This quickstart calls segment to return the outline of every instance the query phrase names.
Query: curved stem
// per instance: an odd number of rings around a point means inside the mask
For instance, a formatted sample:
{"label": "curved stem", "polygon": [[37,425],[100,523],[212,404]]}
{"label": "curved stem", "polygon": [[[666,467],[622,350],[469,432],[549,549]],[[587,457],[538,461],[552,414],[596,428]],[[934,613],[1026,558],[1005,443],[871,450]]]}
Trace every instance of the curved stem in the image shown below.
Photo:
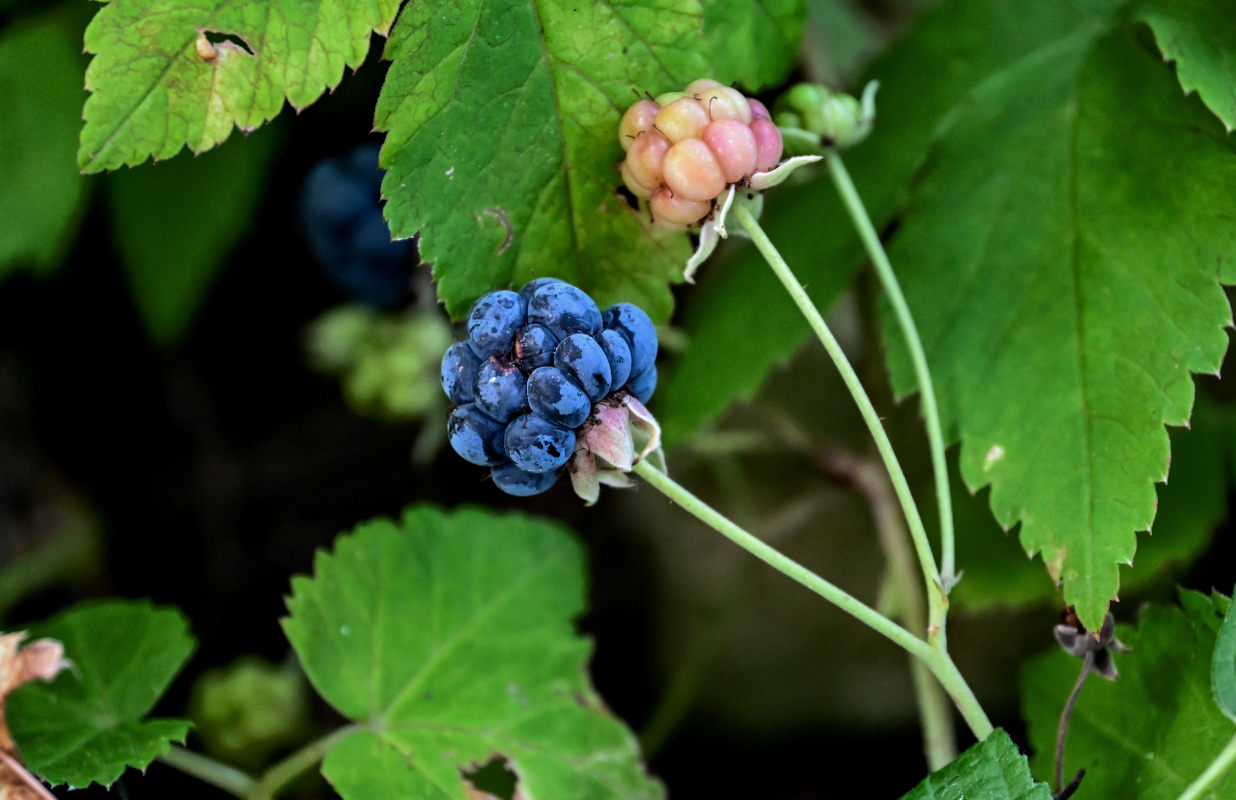
{"label": "curved stem", "polygon": [[239,798],[247,798],[255,786],[255,782],[251,776],[233,767],[174,744],[167,753],[158,757],[158,760],[189,775]]}
{"label": "curved stem", "polygon": [[925,662],[937,679],[948,693],[974,735],[981,741],[991,734],[994,728],[969,686],[947,652],[938,641],[933,645],[931,658]]}
{"label": "curved stem", "polygon": [[933,384],[920,338],[908,306],[881,242],[838,152],[830,149],[826,155],[829,172],[865,247],[891,304],[907,345],[920,391],[923,414],[928,437],[936,489],[941,535],[941,571],[946,592],[955,580],[955,546],[951,499],[941,424]]}
{"label": "curved stem", "polygon": [[889,474],[912,537],[927,587],[929,610],[929,637],[943,639],[947,599],[923,523],[906,478],[878,414],[851,364],[820,314],[786,263],[750,212],[744,207],[736,205],[731,212],[751,237],[756,246],[806,319],[839,371],[875,441],[876,447]]}
{"label": "curved stem", "polygon": [[1078,677],[1068,698],[1059,720],[1055,748],[1055,789],[1058,794],[1063,793],[1064,785],[1063,779],[1065,746],[1071,717],[1083,686],[1094,666],[1094,653],[1085,653]]}
{"label": "curved stem", "polygon": [[1236,764],[1236,736],[1229,743],[1194,782],[1187,787],[1177,800],[1197,800],[1227,773],[1226,772]]}
{"label": "curved stem", "polygon": [[353,724],[339,728],[324,736],[311,742],[270,767],[261,775],[248,795],[246,800],[271,800],[279,795],[286,786],[302,774],[324,759],[327,753],[336,745],[344,739],[361,729],[360,725]]}
{"label": "curved stem", "polygon": [[294,780],[323,759],[335,745],[363,727],[355,724],[339,728],[324,736],[311,742],[270,767],[256,778],[228,765],[181,747],[173,746],[169,752],[158,759],[164,763],[243,800],[273,800]]}
{"label": "curved stem", "polygon": [[[879,543],[886,559],[895,597],[894,604],[900,608],[900,618],[911,631],[921,634],[927,629],[927,616],[922,597],[917,588],[913,553],[886,475],[877,464],[842,450],[829,449],[816,455],[825,470],[850,484],[864,496],[871,509]],[[952,711],[941,687],[921,661],[910,657],[911,675],[918,707],[925,756],[930,770],[935,771],[950,763],[957,755]]]}
{"label": "curved stem", "polygon": [[915,656],[925,659],[930,656],[931,648],[926,642],[830,582],[771,547],[757,537],[741,528],[691,493],[645,459],[634,466],[634,471],[691,514],[770,566],[816,593]]}
{"label": "curved stem", "polygon": [[635,465],[634,471],[686,511],[770,566],[816,593],[902,648],[928,667],[952,698],[976,737],[981,740],[990,734],[993,728],[974,695],[943,647],[943,640],[938,638],[930,644],[805,567],[797,563],[732,522],[655,467],[646,459]]}

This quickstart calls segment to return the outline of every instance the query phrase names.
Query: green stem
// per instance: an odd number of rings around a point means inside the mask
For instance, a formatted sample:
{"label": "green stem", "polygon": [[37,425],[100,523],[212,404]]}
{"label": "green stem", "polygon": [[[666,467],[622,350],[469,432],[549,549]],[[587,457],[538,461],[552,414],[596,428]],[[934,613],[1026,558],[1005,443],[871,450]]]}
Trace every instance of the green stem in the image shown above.
{"label": "green stem", "polygon": [[920,337],[903,294],[881,242],[838,152],[830,149],[826,155],[829,172],[865,247],[891,304],[907,345],[919,388],[931,455],[936,488],[941,535],[941,571],[946,592],[955,580],[955,545],[951,498],[945,455],[945,448],[934,388]]}
{"label": "green stem", "polygon": [[770,566],[824,598],[904,649],[909,653],[925,660],[931,656],[931,648],[927,643],[838,587],[771,547],[757,537],[741,528],[691,493],[646,459],[635,465],[634,471],[686,511]]}
{"label": "green stem", "polygon": [[246,800],[274,800],[288,784],[321,761],[331,749],[344,739],[361,729],[360,725],[353,724],[339,728],[303,747],[269,768],[260,776],[250,793],[246,796]]}
{"label": "green stem", "polygon": [[981,741],[991,734],[994,728],[969,686],[947,652],[938,641],[933,645],[931,658],[925,662],[936,678],[948,693],[974,735]]}
{"label": "green stem", "polygon": [[939,770],[955,759],[957,755],[953,713],[939,684],[924,663],[912,658],[910,662],[911,674],[919,713],[923,742],[924,753],[930,771]]}
{"label": "green stem", "polygon": [[[871,509],[879,543],[887,561],[891,586],[895,593],[894,604],[900,608],[900,617],[908,629],[921,635],[926,630],[927,620],[922,596],[917,590],[913,554],[887,477],[877,464],[842,450],[831,449],[818,454],[818,458],[828,472],[845,480],[863,494]],[[914,658],[910,658],[911,675],[918,707],[923,739],[924,754],[932,771],[938,770],[952,761],[957,755],[952,711],[939,683],[935,681],[924,663]]]}
{"label": "green stem", "polygon": [[752,214],[744,206],[736,205],[731,212],[751,237],[754,243],[806,319],[839,371],[856,404],[875,442],[878,451],[891,479],[912,537],[927,587],[929,610],[929,639],[943,639],[947,599],[926,531],[906,478],[878,414],[851,364],[821,315]]}
{"label": "green stem", "polygon": [[824,598],[901,647],[928,667],[952,698],[976,737],[982,740],[994,729],[971,690],[943,648],[943,641],[938,638],[930,644],[803,566],[794,561],[735,524],[652,465],[647,459],[634,466],[635,472],[685,510],[762,561]]}
{"label": "green stem", "polygon": [[243,800],[273,800],[294,780],[323,759],[332,748],[345,738],[362,728],[358,725],[349,725],[337,729],[303,747],[270,767],[256,779],[235,768],[181,747],[173,746],[169,752],[158,759],[164,763]]}
{"label": "green stem", "polygon": [[1211,763],[1203,773],[1180,795],[1178,800],[1197,800],[1208,790],[1223,777],[1228,770],[1236,763],[1236,737],[1234,737],[1224,749]]}
{"label": "green stem", "polygon": [[256,784],[251,776],[235,768],[184,748],[173,745],[169,752],[159,757],[160,761],[208,784],[239,798],[248,798]]}

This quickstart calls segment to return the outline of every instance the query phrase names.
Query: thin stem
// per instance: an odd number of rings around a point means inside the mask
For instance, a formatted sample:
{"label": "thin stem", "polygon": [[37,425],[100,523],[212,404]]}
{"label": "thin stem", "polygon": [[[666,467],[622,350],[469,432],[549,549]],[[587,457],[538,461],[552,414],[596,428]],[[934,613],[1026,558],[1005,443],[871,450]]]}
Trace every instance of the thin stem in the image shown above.
{"label": "thin stem", "polygon": [[[901,619],[910,630],[921,635],[926,631],[927,617],[922,598],[916,588],[917,581],[914,565],[914,556],[887,477],[877,464],[843,450],[829,449],[816,455],[825,470],[856,488],[866,499],[872,511],[878,540],[886,558],[897,605],[901,610]],[[935,771],[950,763],[957,755],[952,710],[939,683],[934,680],[925,664],[911,657],[910,666],[923,736],[924,753],[930,769]]]}
{"label": "thin stem", "polygon": [[924,661],[942,686],[946,690],[974,735],[980,741],[986,738],[993,732],[994,728],[966,681],[938,639],[933,645],[931,658]]}
{"label": "thin stem", "polygon": [[931,657],[932,651],[927,643],[838,587],[773,548],[729,520],[651,464],[648,459],[635,464],[634,471],[686,511],[770,566],[811,590],[917,657],[926,659]]}
{"label": "thin stem", "polygon": [[322,760],[331,749],[344,739],[361,729],[363,727],[355,724],[342,727],[306,745],[270,767],[261,775],[248,795],[246,800],[271,800],[279,795],[288,784]]}
{"label": "thin stem", "polygon": [[1236,764],[1236,738],[1235,736],[1198,778],[1179,796],[1178,800],[1197,800],[1226,774],[1226,772]]}
{"label": "thin stem", "polygon": [[857,229],[891,304],[907,345],[920,391],[922,407],[928,437],[936,488],[941,534],[941,571],[946,592],[955,578],[955,548],[951,498],[945,455],[945,447],[934,389],[920,337],[903,294],[881,242],[838,152],[831,150],[826,154],[830,175]]}
{"label": "thin stem", "polygon": [[940,685],[925,664],[915,659],[910,659],[911,674],[919,713],[924,753],[930,771],[939,770],[955,759],[957,752],[953,712]]}
{"label": "thin stem", "polygon": [[1055,749],[1055,781],[1056,791],[1059,795],[1064,789],[1063,773],[1064,765],[1064,753],[1070,721],[1081,690],[1094,665],[1094,654],[1088,651],[1084,657],[1079,675],[1063,710],[1058,725]]}
{"label": "thin stem", "polygon": [[944,649],[942,640],[929,644],[836,586],[786,556],[735,524],[652,465],[647,459],[635,465],[634,471],[689,513],[770,566],[806,587],[901,647],[928,667],[950,695],[977,738],[984,739],[992,732],[993,728],[974,695]]}
{"label": "thin stem", "polygon": [[256,784],[251,776],[235,768],[182,747],[173,745],[167,754],[157,757],[160,761],[238,798],[247,798]]}
{"label": "thin stem", "polygon": [[821,315],[752,214],[744,207],[737,205],[731,211],[746,231],[810,325],[839,371],[875,441],[876,447],[889,474],[912,537],[927,587],[929,607],[929,638],[943,640],[947,599],[923,523],[906,478],[878,414],[852,366]]}
{"label": "thin stem", "polygon": [[44,786],[42,782],[26,769],[17,759],[0,748],[0,762],[11,771],[42,800],[57,800],[53,794]]}

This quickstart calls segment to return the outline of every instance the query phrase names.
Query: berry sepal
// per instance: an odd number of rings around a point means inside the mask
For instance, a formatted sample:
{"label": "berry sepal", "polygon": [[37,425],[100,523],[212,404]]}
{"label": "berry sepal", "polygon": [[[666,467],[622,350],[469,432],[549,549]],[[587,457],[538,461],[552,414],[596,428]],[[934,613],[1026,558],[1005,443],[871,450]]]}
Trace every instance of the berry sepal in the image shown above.
{"label": "berry sepal", "polygon": [[786,180],[796,170],[809,164],[822,160],[822,155],[802,155],[793,157],[782,162],[771,170],[753,174],[749,180],[749,186],[756,191],[762,191],[778,185]]}
{"label": "berry sepal", "polygon": [[730,186],[721,205],[701,226],[697,248],[686,264],[683,279],[688,283],[694,283],[693,275],[715,249],[720,239],[728,238],[730,233],[747,238],[749,234],[739,226],[731,230],[726,227],[727,216],[734,204],[744,205],[753,216],[758,219],[763,209],[763,190],[773,187],[783,182],[796,170],[809,164],[822,160],[822,156],[816,155],[790,157],[769,171],[753,173],[742,187],[736,183]]}
{"label": "berry sepal", "polygon": [[599,500],[601,484],[617,488],[630,488],[635,484],[629,473],[637,462],[646,458],[654,459],[661,469],[665,468],[661,442],[661,430],[659,424],[638,398],[626,392],[619,392],[596,404],[590,417],[581,430],[568,469],[574,491],[589,507]]}

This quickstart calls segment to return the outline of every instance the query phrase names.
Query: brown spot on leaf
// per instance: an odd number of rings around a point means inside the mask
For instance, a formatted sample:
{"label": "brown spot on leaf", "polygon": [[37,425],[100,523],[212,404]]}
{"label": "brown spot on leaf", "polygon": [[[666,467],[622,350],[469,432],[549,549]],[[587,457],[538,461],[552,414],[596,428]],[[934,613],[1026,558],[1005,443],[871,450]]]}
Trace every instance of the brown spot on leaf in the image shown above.
{"label": "brown spot on leaf", "polygon": [[495,207],[483,210],[482,214],[496,219],[503,228],[505,232],[505,237],[503,241],[495,251],[495,255],[500,255],[510,246],[513,241],[513,226],[507,213],[503,207]]}

